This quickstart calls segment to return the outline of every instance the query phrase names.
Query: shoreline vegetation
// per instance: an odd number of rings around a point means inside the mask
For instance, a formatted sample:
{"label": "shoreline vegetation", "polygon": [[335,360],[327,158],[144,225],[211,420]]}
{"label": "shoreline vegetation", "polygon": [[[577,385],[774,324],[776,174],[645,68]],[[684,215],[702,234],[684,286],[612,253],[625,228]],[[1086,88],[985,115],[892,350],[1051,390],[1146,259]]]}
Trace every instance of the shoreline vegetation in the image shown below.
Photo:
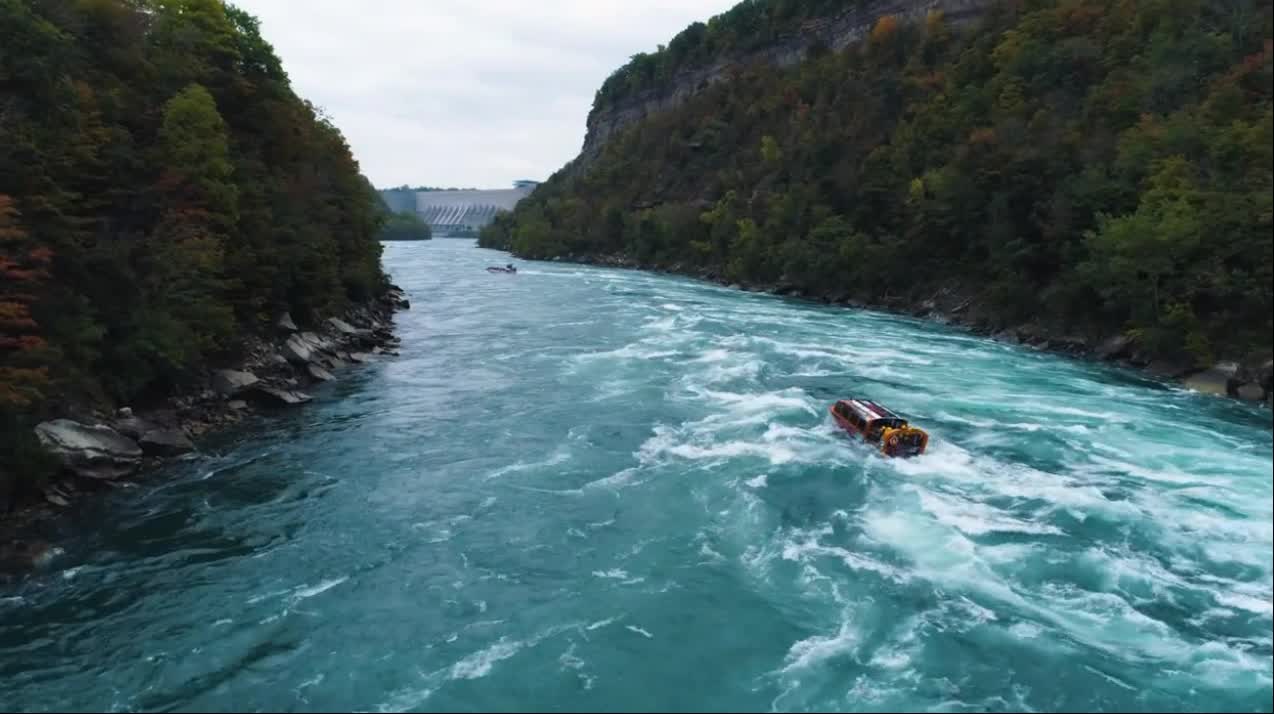
{"label": "shoreline vegetation", "polygon": [[[806,5],[759,0],[688,28],[656,53],[637,55],[599,90],[588,127],[595,143],[482,233],[478,243],[527,259],[559,259],[639,266],[823,301],[945,316],[1001,338],[1127,362],[1202,390],[1270,404],[1274,329],[1274,78],[1274,12],[1268,4],[1221,5],[1201,0],[947,3],[968,9],[957,21],[907,4],[828,0]],[[793,27],[845,27],[834,47],[806,41]],[[712,68],[713,82],[683,83],[703,73],[694,68]]]}
{"label": "shoreline vegetation", "polygon": [[[189,450],[199,435],[254,410],[305,402],[303,387],[332,378],[342,367],[393,349],[392,311],[408,304],[383,271],[381,235],[399,228],[353,156],[343,135],[321,109],[299,96],[255,17],[222,0],[0,0],[0,282],[0,566],[32,557],[5,546],[5,537],[36,509],[64,509],[78,497],[108,488],[155,461]],[[415,238],[429,233],[415,224],[404,227]]]}

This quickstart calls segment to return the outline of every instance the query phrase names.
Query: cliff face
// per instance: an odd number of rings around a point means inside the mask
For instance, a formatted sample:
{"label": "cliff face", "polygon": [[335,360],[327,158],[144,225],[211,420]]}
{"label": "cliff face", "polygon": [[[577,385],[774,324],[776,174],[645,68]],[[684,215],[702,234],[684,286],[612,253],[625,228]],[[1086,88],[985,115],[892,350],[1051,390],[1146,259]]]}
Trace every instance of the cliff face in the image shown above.
{"label": "cliff face", "polygon": [[836,52],[863,39],[881,17],[891,14],[903,22],[922,21],[931,12],[940,11],[948,25],[959,26],[974,22],[996,0],[875,0],[860,7],[829,17],[807,22],[797,31],[781,38],[764,49],[721,59],[711,64],[688,68],[678,73],[672,81],[657,89],[645,91],[594,112],[589,116],[581,160],[586,161],[594,157],[609,138],[623,129],[648,117],[678,107],[717,82],[728,79],[738,70],[753,65],[787,67],[800,63],[814,46],[824,46]]}

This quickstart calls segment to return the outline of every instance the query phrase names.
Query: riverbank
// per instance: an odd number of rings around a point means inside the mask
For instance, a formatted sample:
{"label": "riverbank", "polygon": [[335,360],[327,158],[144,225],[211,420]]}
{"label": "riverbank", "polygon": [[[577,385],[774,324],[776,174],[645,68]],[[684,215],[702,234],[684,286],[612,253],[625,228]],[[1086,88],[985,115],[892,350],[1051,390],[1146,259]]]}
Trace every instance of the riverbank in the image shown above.
{"label": "riverbank", "polygon": [[870,309],[927,319],[968,329],[972,333],[999,341],[1027,346],[1077,358],[1117,364],[1139,370],[1157,379],[1174,381],[1196,391],[1271,406],[1274,399],[1274,361],[1267,355],[1241,360],[1223,360],[1203,370],[1187,363],[1153,359],[1128,335],[1082,335],[1060,332],[1038,323],[1011,325],[1000,324],[993,312],[967,291],[954,287],[871,302],[853,298],[847,293],[840,295],[809,295],[797,287],[778,285],[751,285],[733,282],[707,269],[692,269],[680,264],[669,266],[648,265],[623,255],[572,256],[550,258],[545,262],[562,262],[645,271],[696,278],[732,288],[860,309]]}
{"label": "riverbank", "polygon": [[252,417],[301,406],[313,399],[305,390],[338,379],[343,372],[383,356],[398,356],[393,314],[411,307],[403,289],[391,285],[383,295],[302,330],[288,313],[277,318],[272,335],[253,337],[244,347],[241,359],[208,370],[181,392],[152,405],[120,408],[113,414],[82,405],[68,405],[57,418],[36,425],[35,434],[49,454],[60,463],[59,475],[34,489],[26,489],[24,500],[9,505],[8,513],[0,515],[0,576],[40,566],[54,548],[36,533],[41,522],[58,517],[81,500],[126,487],[169,462],[197,451],[199,441]]}

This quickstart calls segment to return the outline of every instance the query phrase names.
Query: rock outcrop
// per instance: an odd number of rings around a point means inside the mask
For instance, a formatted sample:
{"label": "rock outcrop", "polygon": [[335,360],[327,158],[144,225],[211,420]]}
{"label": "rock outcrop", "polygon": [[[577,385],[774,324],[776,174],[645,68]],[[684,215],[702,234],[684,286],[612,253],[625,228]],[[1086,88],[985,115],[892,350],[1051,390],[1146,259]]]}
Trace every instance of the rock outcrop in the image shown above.
{"label": "rock outcrop", "polygon": [[310,377],[316,381],[323,382],[333,381],[337,378],[330,372],[317,364],[311,364],[307,366],[307,372]]}
{"label": "rock outcrop", "polygon": [[[338,379],[338,372],[354,363],[350,350],[361,358],[370,359],[362,350],[377,349],[383,354],[398,354],[390,348],[398,344],[392,322],[394,310],[405,309],[407,299],[401,288],[394,287],[375,300],[352,308],[340,316],[319,321],[313,331],[301,332],[286,313],[274,322],[278,332],[273,336],[247,339],[243,358],[230,369],[213,370],[184,393],[155,408],[144,410],[125,407],[108,416],[83,407],[75,411],[76,419],[58,419],[37,425],[34,433],[47,450],[63,462],[65,478],[55,479],[17,505],[0,502],[0,507],[65,508],[82,495],[101,491],[100,486],[135,474],[142,468],[196,449],[192,438],[240,421],[260,408],[294,408],[313,399],[304,390],[310,386]],[[40,498],[39,506],[29,499]]]}
{"label": "rock outcrop", "polygon": [[59,419],[39,424],[35,429],[36,436],[47,450],[59,458],[67,469],[81,477],[105,480],[113,480],[133,474],[141,465],[143,452],[136,442],[105,425],[87,425],[67,419]]}
{"label": "rock outcrop", "polygon": [[968,24],[980,17],[991,4],[992,0],[871,0],[834,16],[810,22],[757,50],[720,59],[708,65],[694,65],[681,69],[659,87],[624,98],[614,104],[595,108],[588,117],[586,138],[577,166],[584,166],[595,157],[609,138],[631,125],[684,104],[716,83],[730,78],[737,72],[750,65],[793,66],[805,59],[812,48],[819,46],[838,51],[865,38],[877,21],[885,15],[892,15],[902,21],[920,21],[934,11],[942,12],[947,23],[955,26]]}
{"label": "rock outcrop", "polygon": [[1190,376],[1184,381],[1185,386],[1196,391],[1223,396],[1234,395],[1240,385],[1237,380],[1241,366],[1236,362],[1221,362],[1208,369]]}
{"label": "rock outcrop", "polygon": [[1245,401],[1256,402],[1266,401],[1268,390],[1257,384],[1251,383],[1240,385],[1235,391],[1235,396]]}
{"label": "rock outcrop", "polygon": [[313,360],[313,350],[311,345],[299,334],[292,334],[284,343],[281,348],[281,353],[288,362],[298,365],[304,366]]}
{"label": "rock outcrop", "polygon": [[1107,361],[1122,359],[1130,356],[1137,345],[1134,339],[1125,335],[1117,335],[1104,341],[1096,348],[1095,353],[1099,359]]}
{"label": "rock outcrop", "polygon": [[226,397],[237,395],[250,388],[259,382],[258,376],[250,372],[234,370],[219,370],[213,374],[212,381],[213,390]]}
{"label": "rock outcrop", "polygon": [[339,333],[352,336],[358,334],[358,330],[351,325],[340,318],[332,317],[327,320],[327,324]]}
{"label": "rock outcrop", "polygon": [[311,396],[303,392],[276,387],[257,386],[250,393],[258,402],[272,406],[295,406],[307,403],[313,400]]}
{"label": "rock outcrop", "polygon": [[156,428],[143,433],[138,440],[138,444],[146,455],[161,456],[175,456],[193,451],[195,446],[189,437],[182,431],[176,428]]}

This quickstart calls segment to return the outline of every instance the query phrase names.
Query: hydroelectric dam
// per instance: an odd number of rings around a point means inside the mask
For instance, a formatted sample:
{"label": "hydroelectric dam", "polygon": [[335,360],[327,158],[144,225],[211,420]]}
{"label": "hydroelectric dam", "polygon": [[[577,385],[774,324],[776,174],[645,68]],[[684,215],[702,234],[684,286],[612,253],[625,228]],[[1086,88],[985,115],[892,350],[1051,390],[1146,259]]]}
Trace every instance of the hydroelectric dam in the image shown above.
{"label": "hydroelectric dam", "polygon": [[408,188],[385,189],[379,192],[391,210],[397,213],[413,212],[429,225],[435,235],[472,235],[491,223],[499,212],[511,210],[537,186],[539,182],[525,180],[515,182],[513,188],[484,190],[464,189],[429,190]]}

